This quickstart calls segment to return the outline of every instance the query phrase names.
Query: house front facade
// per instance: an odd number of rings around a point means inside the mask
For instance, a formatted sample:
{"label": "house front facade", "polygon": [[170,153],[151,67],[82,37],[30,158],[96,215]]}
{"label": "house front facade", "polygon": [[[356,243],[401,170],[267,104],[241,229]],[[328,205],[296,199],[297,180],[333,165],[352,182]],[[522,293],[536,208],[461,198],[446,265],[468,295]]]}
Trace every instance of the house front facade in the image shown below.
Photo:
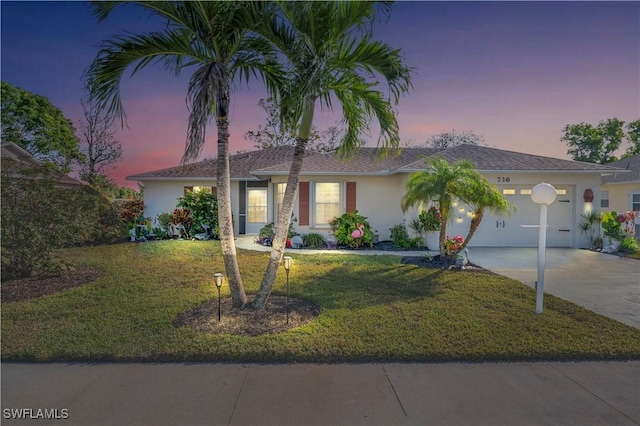
{"label": "house front facade", "polygon": [[[427,169],[428,157],[440,156],[451,162],[463,159],[471,161],[479,172],[495,185],[516,208],[512,214],[501,216],[486,214],[470,246],[527,247],[537,245],[537,229],[523,225],[536,225],[539,220],[539,207],[531,201],[530,190],[541,181],[552,184],[558,192],[557,200],[549,208],[548,246],[557,247],[583,247],[589,245],[586,236],[581,234],[578,227],[582,214],[601,204],[600,178],[617,170],[609,166],[583,163],[471,145],[461,145],[447,149],[405,148],[398,155],[378,160],[375,148],[362,148],[348,161],[341,161],[334,152],[309,154],[304,160],[293,214],[293,228],[300,233],[319,233],[326,236],[331,233],[329,221],[345,212],[356,210],[365,217],[382,240],[390,239],[390,227],[403,223],[407,226],[419,214],[416,208],[403,213],[400,206],[409,174]],[[256,235],[263,226],[275,220],[285,190],[293,149],[288,146],[265,151],[257,151],[235,155],[230,157],[232,205],[235,234]],[[126,179],[143,182],[145,190],[145,216],[154,218],[160,213],[173,211],[179,198],[187,191],[200,189],[215,192],[215,159],[194,164],[139,174]],[[469,208],[459,202],[453,210],[454,218],[447,230],[450,235],[466,235],[471,218]],[[594,198],[586,202],[585,193],[594,193]]]}
{"label": "house front facade", "polygon": [[617,161],[606,165],[625,170],[622,172],[603,176],[601,189],[602,193],[602,203],[601,207],[603,211],[614,211],[621,213],[628,211],[640,212],[640,154]]}

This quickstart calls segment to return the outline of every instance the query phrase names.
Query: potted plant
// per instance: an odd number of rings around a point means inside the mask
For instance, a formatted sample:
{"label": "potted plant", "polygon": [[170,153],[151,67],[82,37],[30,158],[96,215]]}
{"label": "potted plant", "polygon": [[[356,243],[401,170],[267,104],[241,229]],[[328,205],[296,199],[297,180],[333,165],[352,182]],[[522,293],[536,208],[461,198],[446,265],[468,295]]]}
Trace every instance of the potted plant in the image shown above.
{"label": "potted plant", "polygon": [[434,205],[427,210],[422,210],[417,218],[422,224],[422,228],[426,236],[426,244],[429,250],[439,250],[439,232],[442,221],[440,212]]}

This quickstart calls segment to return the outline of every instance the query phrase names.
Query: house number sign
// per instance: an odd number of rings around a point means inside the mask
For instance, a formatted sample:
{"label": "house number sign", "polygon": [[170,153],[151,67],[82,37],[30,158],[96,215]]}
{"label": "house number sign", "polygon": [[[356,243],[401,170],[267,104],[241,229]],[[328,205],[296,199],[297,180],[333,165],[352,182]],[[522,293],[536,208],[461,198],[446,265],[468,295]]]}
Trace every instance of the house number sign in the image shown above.
{"label": "house number sign", "polygon": [[498,177],[497,178],[497,182],[500,183],[509,183],[511,180],[510,176],[500,176]]}

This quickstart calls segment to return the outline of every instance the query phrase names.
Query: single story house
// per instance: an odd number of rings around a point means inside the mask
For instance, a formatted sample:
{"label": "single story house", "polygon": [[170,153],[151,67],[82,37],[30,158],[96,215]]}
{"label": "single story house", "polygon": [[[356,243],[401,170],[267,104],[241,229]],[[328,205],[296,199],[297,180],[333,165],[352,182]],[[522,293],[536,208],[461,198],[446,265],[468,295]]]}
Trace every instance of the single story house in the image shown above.
{"label": "single story house", "polygon": [[16,167],[15,176],[10,177],[24,178],[26,176],[19,173],[22,170],[39,170],[43,172],[43,175],[57,182],[59,186],[72,188],[70,187],[86,186],[85,182],[75,179],[65,174],[49,169],[45,169],[43,163],[37,159],[30,153],[18,145],[12,142],[2,142],[0,147],[1,149],[1,157],[3,161],[7,161],[6,165],[10,164]]}
{"label": "single story house", "polygon": [[[587,237],[581,234],[578,227],[582,214],[600,205],[601,196],[600,185],[601,177],[621,170],[611,166],[578,162],[473,145],[461,145],[445,149],[423,148],[403,148],[399,155],[377,161],[377,151],[373,148],[364,148],[358,151],[350,161],[341,162],[335,153],[309,153],[303,163],[294,211],[294,229],[300,233],[314,232],[326,235],[330,233],[329,220],[347,211],[359,210],[383,241],[390,238],[390,228],[397,224],[408,223],[418,215],[416,208],[403,214],[400,205],[410,173],[425,170],[428,157],[440,156],[451,162],[467,159],[514,204],[517,210],[509,216],[486,215],[470,245],[479,246],[535,247],[538,241],[537,229],[521,225],[536,225],[539,220],[539,208],[530,198],[531,189],[540,182],[551,183],[556,189],[559,197],[548,209],[548,245],[556,247],[584,247],[588,245]],[[277,218],[278,207],[283,196],[293,151],[292,147],[282,147],[271,150],[248,152],[230,156],[232,207],[236,234],[255,235],[266,224]],[[178,198],[188,190],[203,189],[215,191],[216,160],[205,160],[197,163],[128,176],[128,180],[143,182],[144,188],[145,216],[154,218],[160,213],[173,211]],[[456,205],[454,221],[447,230],[450,235],[467,235],[471,214],[465,205]]]}
{"label": "single story house", "polygon": [[602,211],[615,211],[619,213],[629,211],[640,212],[640,154],[637,155],[607,164],[606,165],[622,169],[628,172],[602,176],[601,184],[601,195],[602,193],[601,205]]}

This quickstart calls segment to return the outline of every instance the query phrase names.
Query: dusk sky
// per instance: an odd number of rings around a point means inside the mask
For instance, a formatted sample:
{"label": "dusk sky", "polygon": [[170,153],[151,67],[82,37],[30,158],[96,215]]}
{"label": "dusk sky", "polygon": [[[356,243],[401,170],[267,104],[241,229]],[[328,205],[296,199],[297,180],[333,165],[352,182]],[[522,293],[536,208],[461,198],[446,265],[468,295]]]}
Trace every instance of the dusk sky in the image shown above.
{"label": "dusk sky", "polygon": [[[399,2],[394,5],[390,21],[377,23],[374,32],[376,38],[404,51],[406,61],[415,71],[412,92],[402,98],[397,108],[401,139],[421,142],[434,134],[450,130],[471,131],[484,136],[487,144],[493,147],[567,159],[567,147],[560,139],[565,125],[586,122],[595,124],[612,116],[628,122],[640,118],[640,2]],[[164,22],[131,5],[117,10],[108,20],[98,24],[87,4],[80,2],[13,2],[1,1],[1,80],[48,98],[76,123],[81,117],[82,75],[96,55],[100,42],[113,35],[163,29]],[[178,165],[185,145],[188,112],[185,102],[189,71],[176,78],[158,65],[124,79],[121,92],[128,126],[117,134],[124,147],[124,158],[110,175],[119,185],[136,187],[136,183],[123,180],[125,176]],[[231,152],[252,149],[252,144],[242,138],[246,131],[255,129],[266,120],[257,102],[267,95],[261,83],[254,81],[249,86],[237,86],[233,91],[230,120]],[[200,159],[216,156],[216,127],[212,122],[207,132],[207,140]],[[321,130],[334,123],[335,117],[322,112],[316,115],[315,123]],[[371,144],[375,145],[377,134],[372,134]]]}

